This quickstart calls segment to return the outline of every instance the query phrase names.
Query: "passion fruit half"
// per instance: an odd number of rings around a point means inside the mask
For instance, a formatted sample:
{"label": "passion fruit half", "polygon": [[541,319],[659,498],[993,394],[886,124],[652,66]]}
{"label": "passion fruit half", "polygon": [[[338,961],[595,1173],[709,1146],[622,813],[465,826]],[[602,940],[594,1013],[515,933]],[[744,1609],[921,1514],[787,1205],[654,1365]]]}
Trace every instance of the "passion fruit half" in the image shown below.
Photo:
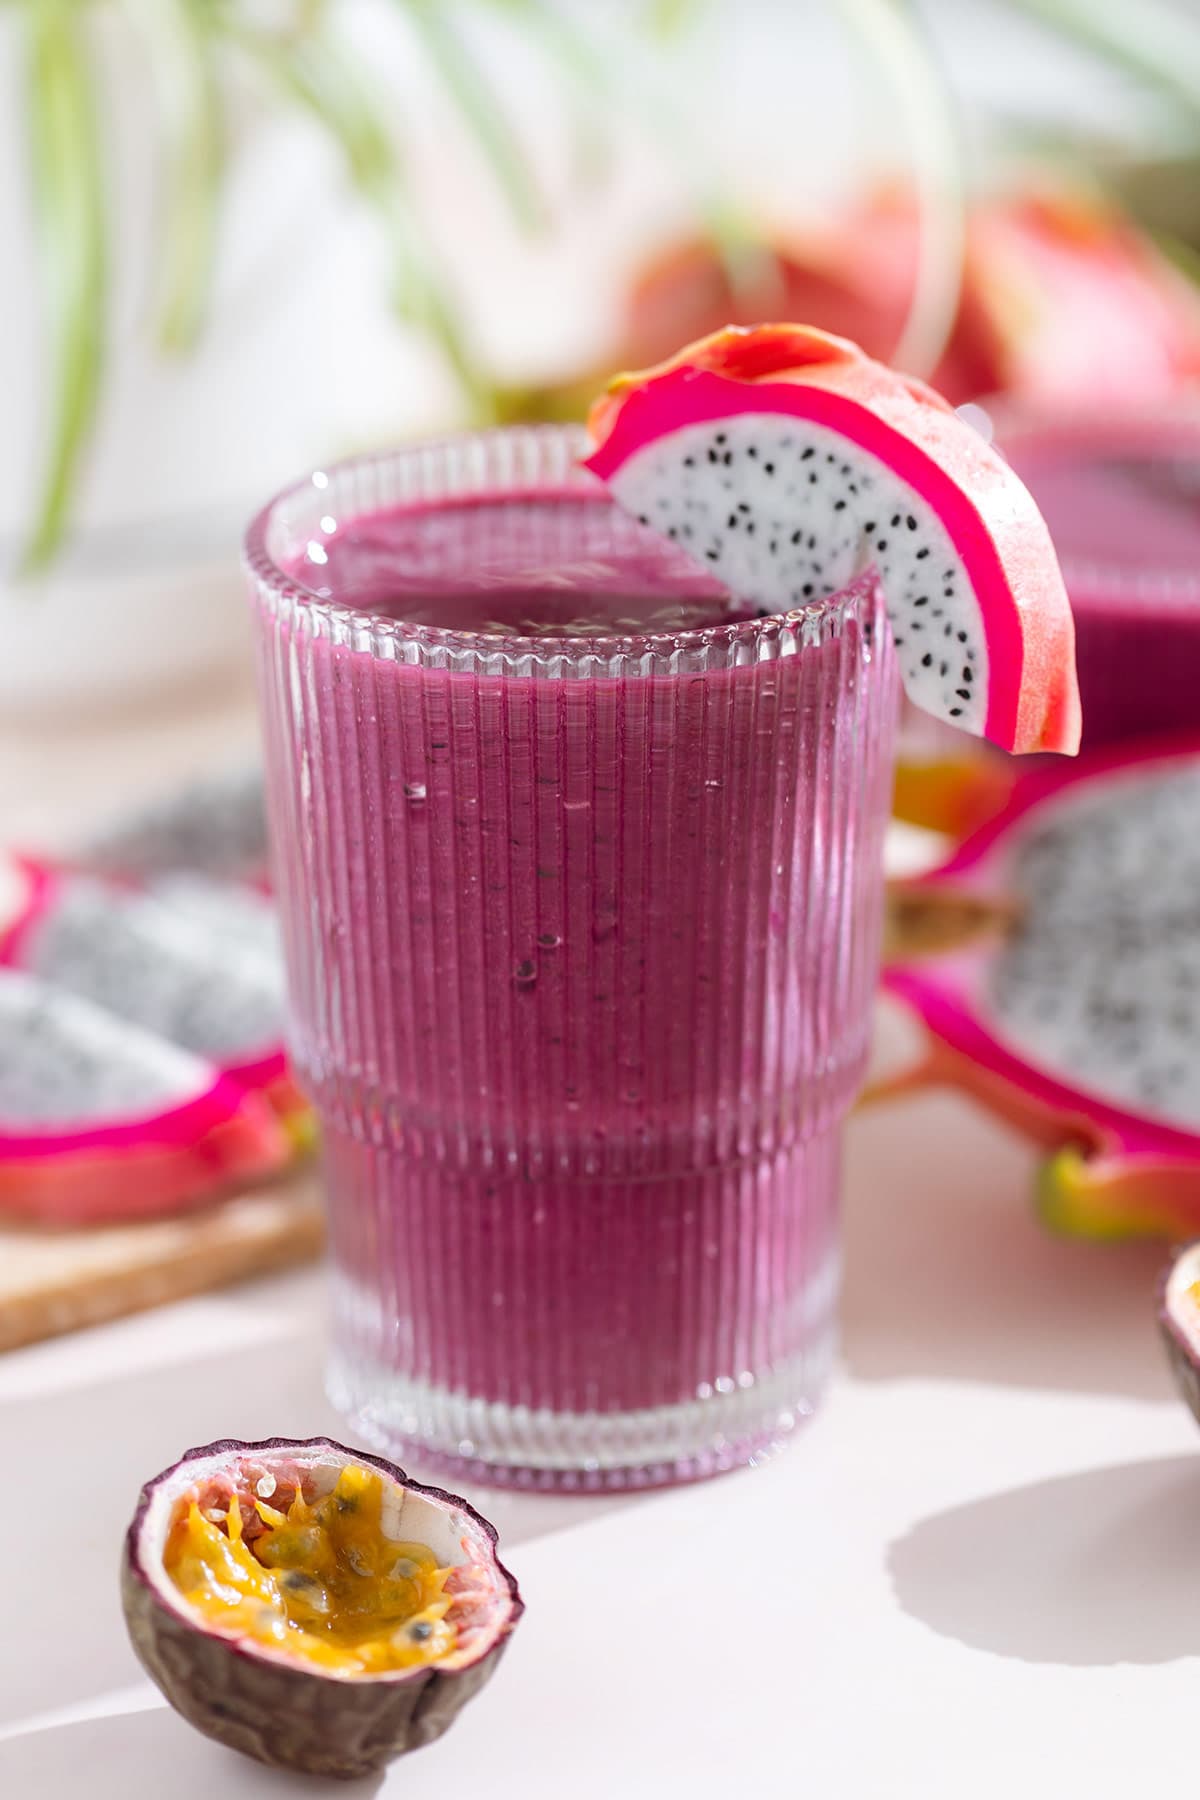
{"label": "passion fruit half", "polygon": [[1182,1396],[1195,1416],[1200,1422],[1200,1240],[1189,1244],[1178,1253],[1163,1276],[1159,1297],[1159,1325],[1174,1375]]}
{"label": "passion fruit half", "polygon": [[222,1441],[192,1450],[144,1486],[125,1541],[121,1593],[130,1636],[141,1663],[175,1709],[206,1735],[272,1766],[342,1778],[357,1777],[439,1737],[492,1673],[523,1610],[516,1582],[498,1559],[496,1529],[460,1497],[410,1480],[403,1469],[326,1439]]}

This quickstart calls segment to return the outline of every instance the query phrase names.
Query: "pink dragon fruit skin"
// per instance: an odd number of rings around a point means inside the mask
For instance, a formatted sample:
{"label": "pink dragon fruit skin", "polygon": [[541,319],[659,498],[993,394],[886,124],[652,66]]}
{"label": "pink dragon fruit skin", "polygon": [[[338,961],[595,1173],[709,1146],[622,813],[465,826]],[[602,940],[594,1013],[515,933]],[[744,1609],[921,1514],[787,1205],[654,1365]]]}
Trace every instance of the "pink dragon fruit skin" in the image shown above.
{"label": "pink dragon fruit skin", "polygon": [[122,1222],[164,1215],[207,1202],[226,1190],[269,1180],[291,1160],[270,1110],[217,1073],[210,1086],[191,1101],[156,1116],[75,1132],[64,1122],[62,1132],[44,1135],[0,1133],[0,1214],[63,1226]]}
{"label": "pink dragon fruit skin", "polygon": [[[930,1084],[957,1085],[1051,1152],[1039,1176],[1038,1203],[1045,1222],[1060,1230],[1096,1238],[1187,1235],[1200,1225],[1200,1128],[1124,1101],[1034,1059],[1021,1044],[1004,1038],[1004,1024],[991,1009],[987,985],[999,948],[994,943],[891,965],[884,970],[884,987],[921,1018],[929,1035],[927,1054],[919,1066],[884,1086],[885,1093]],[[971,834],[944,865],[908,885],[913,891],[1009,898],[1014,857],[1064,798],[1117,792],[1115,783],[1200,768],[1200,734],[1093,752],[1073,765],[1043,766],[1015,779],[1006,805]],[[1102,865],[1094,870],[1098,895],[1107,876]],[[1146,868],[1147,891],[1162,872]],[[1139,787],[1131,788],[1129,807],[1139,807]]]}

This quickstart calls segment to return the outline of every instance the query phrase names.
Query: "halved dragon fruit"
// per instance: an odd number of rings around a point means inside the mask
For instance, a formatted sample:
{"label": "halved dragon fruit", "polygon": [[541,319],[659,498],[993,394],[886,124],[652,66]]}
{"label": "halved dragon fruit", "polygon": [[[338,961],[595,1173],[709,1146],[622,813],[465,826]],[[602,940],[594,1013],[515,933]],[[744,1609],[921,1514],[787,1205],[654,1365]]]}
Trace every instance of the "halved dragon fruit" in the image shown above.
{"label": "halved dragon fruit", "polygon": [[292,1151],[282,1127],[267,1104],[200,1059],[81,998],[21,973],[0,967],[0,1212],[61,1225],[154,1214],[209,1198],[220,1189],[273,1176],[291,1159]]}
{"label": "halved dragon fruit", "polygon": [[1025,487],[1004,460],[933,391],[882,366],[845,340],[800,326],[774,325],[721,331],[654,369],[619,377],[588,421],[597,446],[587,462],[624,508],[672,539],[745,601],[772,613],[801,608],[836,592],[871,564],[882,577],[906,691],[917,707],[1012,751],[1076,750],[1080,727],[1070,610],[1048,530]]}
{"label": "halved dragon fruit", "polygon": [[173,1706],[205,1735],[272,1766],[342,1778],[367,1774],[395,1756],[435,1741],[492,1675],[523,1612],[516,1582],[497,1557],[497,1531],[463,1499],[417,1482],[389,1462],[324,1439],[257,1442],[220,1441],[194,1450],[145,1485],[126,1539],[121,1579],[125,1616],[137,1656]]}
{"label": "halved dragon fruit", "polygon": [[877,1095],[933,1082],[959,1085],[1052,1151],[1039,1181],[1040,1211],[1057,1228],[1090,1236],[1187,1235],[1200,1221],[1200,737],[1095,753],[1067,768],[1042,769],[1016,778],[1006,806],[973,834],[941,868],[906,885],[908,902],[955,906],[965,896],[982,903],[993,931],[983,940],[923,959],[892,960],[883,972],[885,987],[922,1017],[930,1037],[924,1062],[875,1090]]}
{"label": "halved dragon fruit", "polygon": [[190,877],[165,878],[157,894],[26,863],[31,899],[23,911],[0,935],[0,964],[18,968],[84,998],[215,1065],[242,1088],[263,1094],[303,1139],[308,1134],[309,1109],[290,1075],[283,1048],[283,973],[272,904],[252,889]]}

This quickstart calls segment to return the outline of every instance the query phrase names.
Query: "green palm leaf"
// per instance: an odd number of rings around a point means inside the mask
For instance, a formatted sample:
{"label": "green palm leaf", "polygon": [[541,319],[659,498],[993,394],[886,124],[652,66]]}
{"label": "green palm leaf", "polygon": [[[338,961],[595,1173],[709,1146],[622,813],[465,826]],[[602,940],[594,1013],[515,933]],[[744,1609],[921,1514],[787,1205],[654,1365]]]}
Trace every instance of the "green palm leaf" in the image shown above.
{"label": "green palm leaf", "polygon": [[28,121],[34,198],[40,242],[43,289],[52,343],[53,395],[47,462],[23,565],[28,572],[46,565],[61,541],[81,458],[94,423],[100,386],[107,312],[105,226],[101,153],[96,103],[80,11],[67,0],[38,0],[28,10]]}
{"label": "green palm leaf", "polygon": [[225,147],[225,127],[213,9],[203,0],[137,0],[155,70],[162,130],[166,144],[165,196],[162,211],[161,297],[158,327],[159,342],[167,351],[182,352],[192,348],[200,334],[207,309],[214,264]]}
{"label": "green palm leaf", "polygon": [[1200,25],[1180,8],[1154,0],[1138,0],[1137,6],[1105,4],[1100,0],[1014,0],[1017,7],[1060,35],[1093,51],[1194,115],[1200,115]]}
{"label": "green palm leaf", "polygon": [[388,242],[394,303],[398,311],[424,328],[434,338],[469,397],[475,415],[482,420],[492,416],[491,390],[466,346],[455,312],[433,263],[411,199],[399,148],[385,120],[381,105],[331,33],[325,30],[289,40],[240,30],[236,41],[274,86],[318,121],[343,154],[351,182],[382,224]]}

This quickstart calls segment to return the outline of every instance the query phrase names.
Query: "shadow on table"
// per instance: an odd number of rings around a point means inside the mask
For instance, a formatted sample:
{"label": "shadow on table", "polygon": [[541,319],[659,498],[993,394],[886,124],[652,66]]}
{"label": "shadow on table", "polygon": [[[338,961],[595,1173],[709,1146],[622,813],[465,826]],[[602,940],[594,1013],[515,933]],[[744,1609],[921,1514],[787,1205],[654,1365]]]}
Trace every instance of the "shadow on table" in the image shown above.
{"label": "shadow on table", "polygon": [[82,1789],[90,1800],[130,1800],[130,1796],[162,1795],[174,1800],[210,1800],[217,1794],[236,1800],[280,1800],[301,1790],[313,1800],[370,1800],[385,1780],[383,1772],[349,1782],[315,1777],[298,1778],[260,1765],[204,1738],[165,1707],[132,1714],[108,1716],[41,1731],[0,1742],[0,1792],[17,1796],[65,1795]]}
{"label": "shadow on table", "polygon": [[[27,1482],[30,1501],[20,1515],[21,1553],[7,1559],[3,1600],[7,1618],[36,1622],[19,1655],[6,1659],[0,1690],[0,1725],[96,1697],[140,1679],[141,1672],[126,1638],[119,1600],[119,1564],[125,1532],[143,1482],[176,1460],[184,1449],[218,1439],[329,1435],[345,1442],[349,1431],[323,1397],[323,1335],[302,1295],[296,1318],[282,1317],[275,1336],[225,1348],[198,1345],[192,1358],[87,1382],[87,1333],[78,1338],[79,1385],[4,1404],[3,1465]],[[640,1496],[566,1497],[530,1496],[461,1484],[463,1490],[499,1528],[502,1552],[520,1575],[520,1558],[508,1554],[522,1542],[584,1523]],[[246,1306],[270,1307],[272,1288],[246,1289]]]}
{"label": "shadow on table", "polygon": [[1019,1139],[959,1096],[932,1094],[867,1110],[853,1118],[848,1135],[846,1176],[847,1250],[843,1328],[845,1357],[854,1375],[869,1380],[928,1377],[982,1381],[1012,1386],[1166,1399],[1173,1393],[1154,1325],[1154,1288],[1167,1253],[1161,1243],[1096,1244],[1054,1237],[1035,1218],[1032,1199],[1037,1156]]}
{"label": "shadow on table", "polygon": [[1200,1579],[1200,1458],[1183,1457],[1098,1468],[1013,1489],[936,1514],[919,1523],[891,1546],[887,1565],[901,1608],[941,1635],[993,1654],[1025,1661],[1077,1666],[1162,1663],[1200,1654],[1200,1613],[1194,1599]]}

